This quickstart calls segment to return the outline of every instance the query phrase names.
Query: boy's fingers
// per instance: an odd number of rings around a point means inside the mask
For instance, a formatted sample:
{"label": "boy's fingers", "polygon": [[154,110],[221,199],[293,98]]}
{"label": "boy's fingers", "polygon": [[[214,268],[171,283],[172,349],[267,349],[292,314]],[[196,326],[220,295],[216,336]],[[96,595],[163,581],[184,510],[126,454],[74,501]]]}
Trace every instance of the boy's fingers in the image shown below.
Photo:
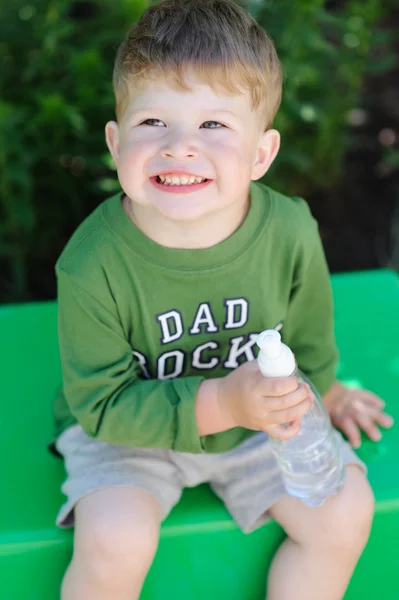
{"label": "boy's fingers", "polygon": [[382,416],[384,416],[382,419],[383,422],[387,422],[387,424],[389,420],[393,424],[393,418],[386,414],[387,413],[382,413],[380,409],[375,406],[367,405],[363,405],[362,409],[355,410],[355,415],[356,421],[360,415],[361,416],[370,417],[374,421],[379,421]]}
{"label": "boy's fingers", "polygon": [[267,403],[267,407],[268,411],[278,411],[288,409],[297,405],[303,401],[310,396],[314,398],[308,387],[304,384],[300,384],[300,385],[296,390],[286,394],[282,396],[271,396],[265,397],[265,403]]}
{"label": "boy's fingers", "polygon": [[284,396],[296,391],[299,388],[305,384],[299,384],[297,377],[290,377],[268,378],[261,376],[258,389],[260,394],[269,397],[279,397]]}
{"label": "boy's fingers", "polygon": [[273,423],[278,425],[284,423],[291,423],[300,418],[309,411],[313,403],[312,399],[307,396],[304,400],[295,405],[283,410],[277,410],[268,412],[267,417],[269,422]]}
{"label": "boy's fingers", "polygon": [[384,408],[385,404],[385,402],[378,396],[368,391],[362,391],[361,398],[361,400],[372,406],[376,407],[380,409]]}
{"label": "boy's fingers", "polygon": [[296,419],[285,426],[281,425],[275,425],[268,427],[267,433],[276,439],[281,441],[285,441],[292,438],[299,433],[300,429],[300,419]]}
{"label": "boy's fingers", "polygon": [[342,419],[339,424],[339,427],[347,437],[350,444],[355,448],[359,448],[361,443],[361,439],[359,430],[356,424],[350,417],[347,417]]}
{"label": "boy's fingers", "polygon": [[374,423],[373,418],[368,414],[358,413],[356,416],[357,423],[364,432],[374,441],[378,441],[382,438],[381,433]]}
{"label": "boy's fingers", "polygon": [[383,413],[379,412],[374,418],[375,421],[381,426],[385,428],[389,428],[390,427],[394,424],[394,420],[392,416],[387,414],[388,413]]}

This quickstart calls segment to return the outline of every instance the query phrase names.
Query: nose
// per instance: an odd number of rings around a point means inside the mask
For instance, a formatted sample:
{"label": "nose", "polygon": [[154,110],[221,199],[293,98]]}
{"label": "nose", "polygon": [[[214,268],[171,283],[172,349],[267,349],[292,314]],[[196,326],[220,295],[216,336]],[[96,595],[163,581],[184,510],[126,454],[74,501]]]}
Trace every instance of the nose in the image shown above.
{"label": "nose", "polygon": [[170,132],[168,136],[164,147],[161,152],[162,157],[167,158],[173,158],[177,160],[182,160],[192,158],[196,158],[198,155],[198,150],[193,141],[192,136],[188,133],[181,132],[174,131],[176,132]]}

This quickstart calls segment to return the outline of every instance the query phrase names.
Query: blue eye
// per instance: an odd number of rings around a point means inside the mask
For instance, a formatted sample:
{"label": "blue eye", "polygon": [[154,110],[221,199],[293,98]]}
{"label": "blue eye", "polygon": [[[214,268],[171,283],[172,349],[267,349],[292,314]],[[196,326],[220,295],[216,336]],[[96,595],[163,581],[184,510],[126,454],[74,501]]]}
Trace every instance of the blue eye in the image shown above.
{"label": "blue eye", "polygon": [[202,128],[215,129],[217,129],[225,127],[224,125],[218,122],[214,121],[207,121],[202,124]]}
{"label": "blue eye", "polygon": [[148,119],[147,119],[140,124],[144,125],[148,125],[152,126],[159,127],[165,126],[165,123],[158,119],[152,118]]}

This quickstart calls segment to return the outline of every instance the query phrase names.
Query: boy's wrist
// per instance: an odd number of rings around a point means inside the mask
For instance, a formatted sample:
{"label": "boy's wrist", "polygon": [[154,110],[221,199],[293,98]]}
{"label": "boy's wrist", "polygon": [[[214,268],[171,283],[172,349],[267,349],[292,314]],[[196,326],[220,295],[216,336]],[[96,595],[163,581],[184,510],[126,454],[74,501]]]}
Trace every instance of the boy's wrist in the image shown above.
{"label": "boy's wrist", "polygon": [[328,413],[333,407],[336,402],[342,394],[345,388],[342,383],[337,380],[335,380],[326,393],[322,394],[322,399],[325,407]]}
{"label": "boy's wrist", "polygon": [[214,434],[233,428],[235,424],[223,408],[220,399],[220,378],[204,380],[201,384],[198,389],[195,407],[198,431],[200,436]]}

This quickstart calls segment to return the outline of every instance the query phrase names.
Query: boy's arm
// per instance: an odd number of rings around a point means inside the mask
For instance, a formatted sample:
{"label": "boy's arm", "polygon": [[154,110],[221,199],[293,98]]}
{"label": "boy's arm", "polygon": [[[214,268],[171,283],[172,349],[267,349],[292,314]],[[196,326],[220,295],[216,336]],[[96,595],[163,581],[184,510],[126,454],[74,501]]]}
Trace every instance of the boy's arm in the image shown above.
{"label": "boy's arm", "polygon": [[214,395],[206,385],[201,398],[199,411],[197,415],[195,399],[203,377],[189,377],[166,380],[140,379],[141,368],[132,353],[132,349],[125,336],[116,312],[112,312],[67,275],[58,270],[58,305],[59,339],[64,391],[69,408],[88,435],[101,441],[133,446],[165,448],[188,452],[203,452],[200,436],[227,429],[227,424],[223,425],[217,415],[217,407]]}
{"label": "boy's arm", "polygon": [[320,394],[325,394],[331,387],[336,380],[336,370],[338,359],[338,351],[335,340],[334,329],[334,317],[333,298],[329,273],[323,249],[316,222],[314,221],[311,244],[312,250],[309,254],[309,258],[304,257],[303,261],[297,266],[288,312],[282,331],[284,342],[290,346],[294,353],[299,367],[313,382]]}
{"label": "boy's arm", "polygon": [[218,433],[229,429],[237,425],[222,412],[218,398],[218,379],[209,379],[202,382],[198,389],[195,406],[196,420],[199,433],[202,436]]}
{"label": "boy's arm", "polygon": [[291,303],[283,329],[284,341],[294,350],[299,367],[311,379],[322,396],[325,405],[334,426],[341,430],[355,448],[359,447],[361,439],[359,430],[365,431],[371,439],[378,441],[382,436],[376,425],[387,428],[392,426],[393,420],[391,416],[383,412],[384,402],[376,395],[366,390],[352,390],[347,388],[335,378],[338,355],[334,335],[333,308],[333,299],[329,274],[320,238],[315,227],[313,236],[315,241],[309,261],[303,261],[298,270],[299,275],[294,283]]}

